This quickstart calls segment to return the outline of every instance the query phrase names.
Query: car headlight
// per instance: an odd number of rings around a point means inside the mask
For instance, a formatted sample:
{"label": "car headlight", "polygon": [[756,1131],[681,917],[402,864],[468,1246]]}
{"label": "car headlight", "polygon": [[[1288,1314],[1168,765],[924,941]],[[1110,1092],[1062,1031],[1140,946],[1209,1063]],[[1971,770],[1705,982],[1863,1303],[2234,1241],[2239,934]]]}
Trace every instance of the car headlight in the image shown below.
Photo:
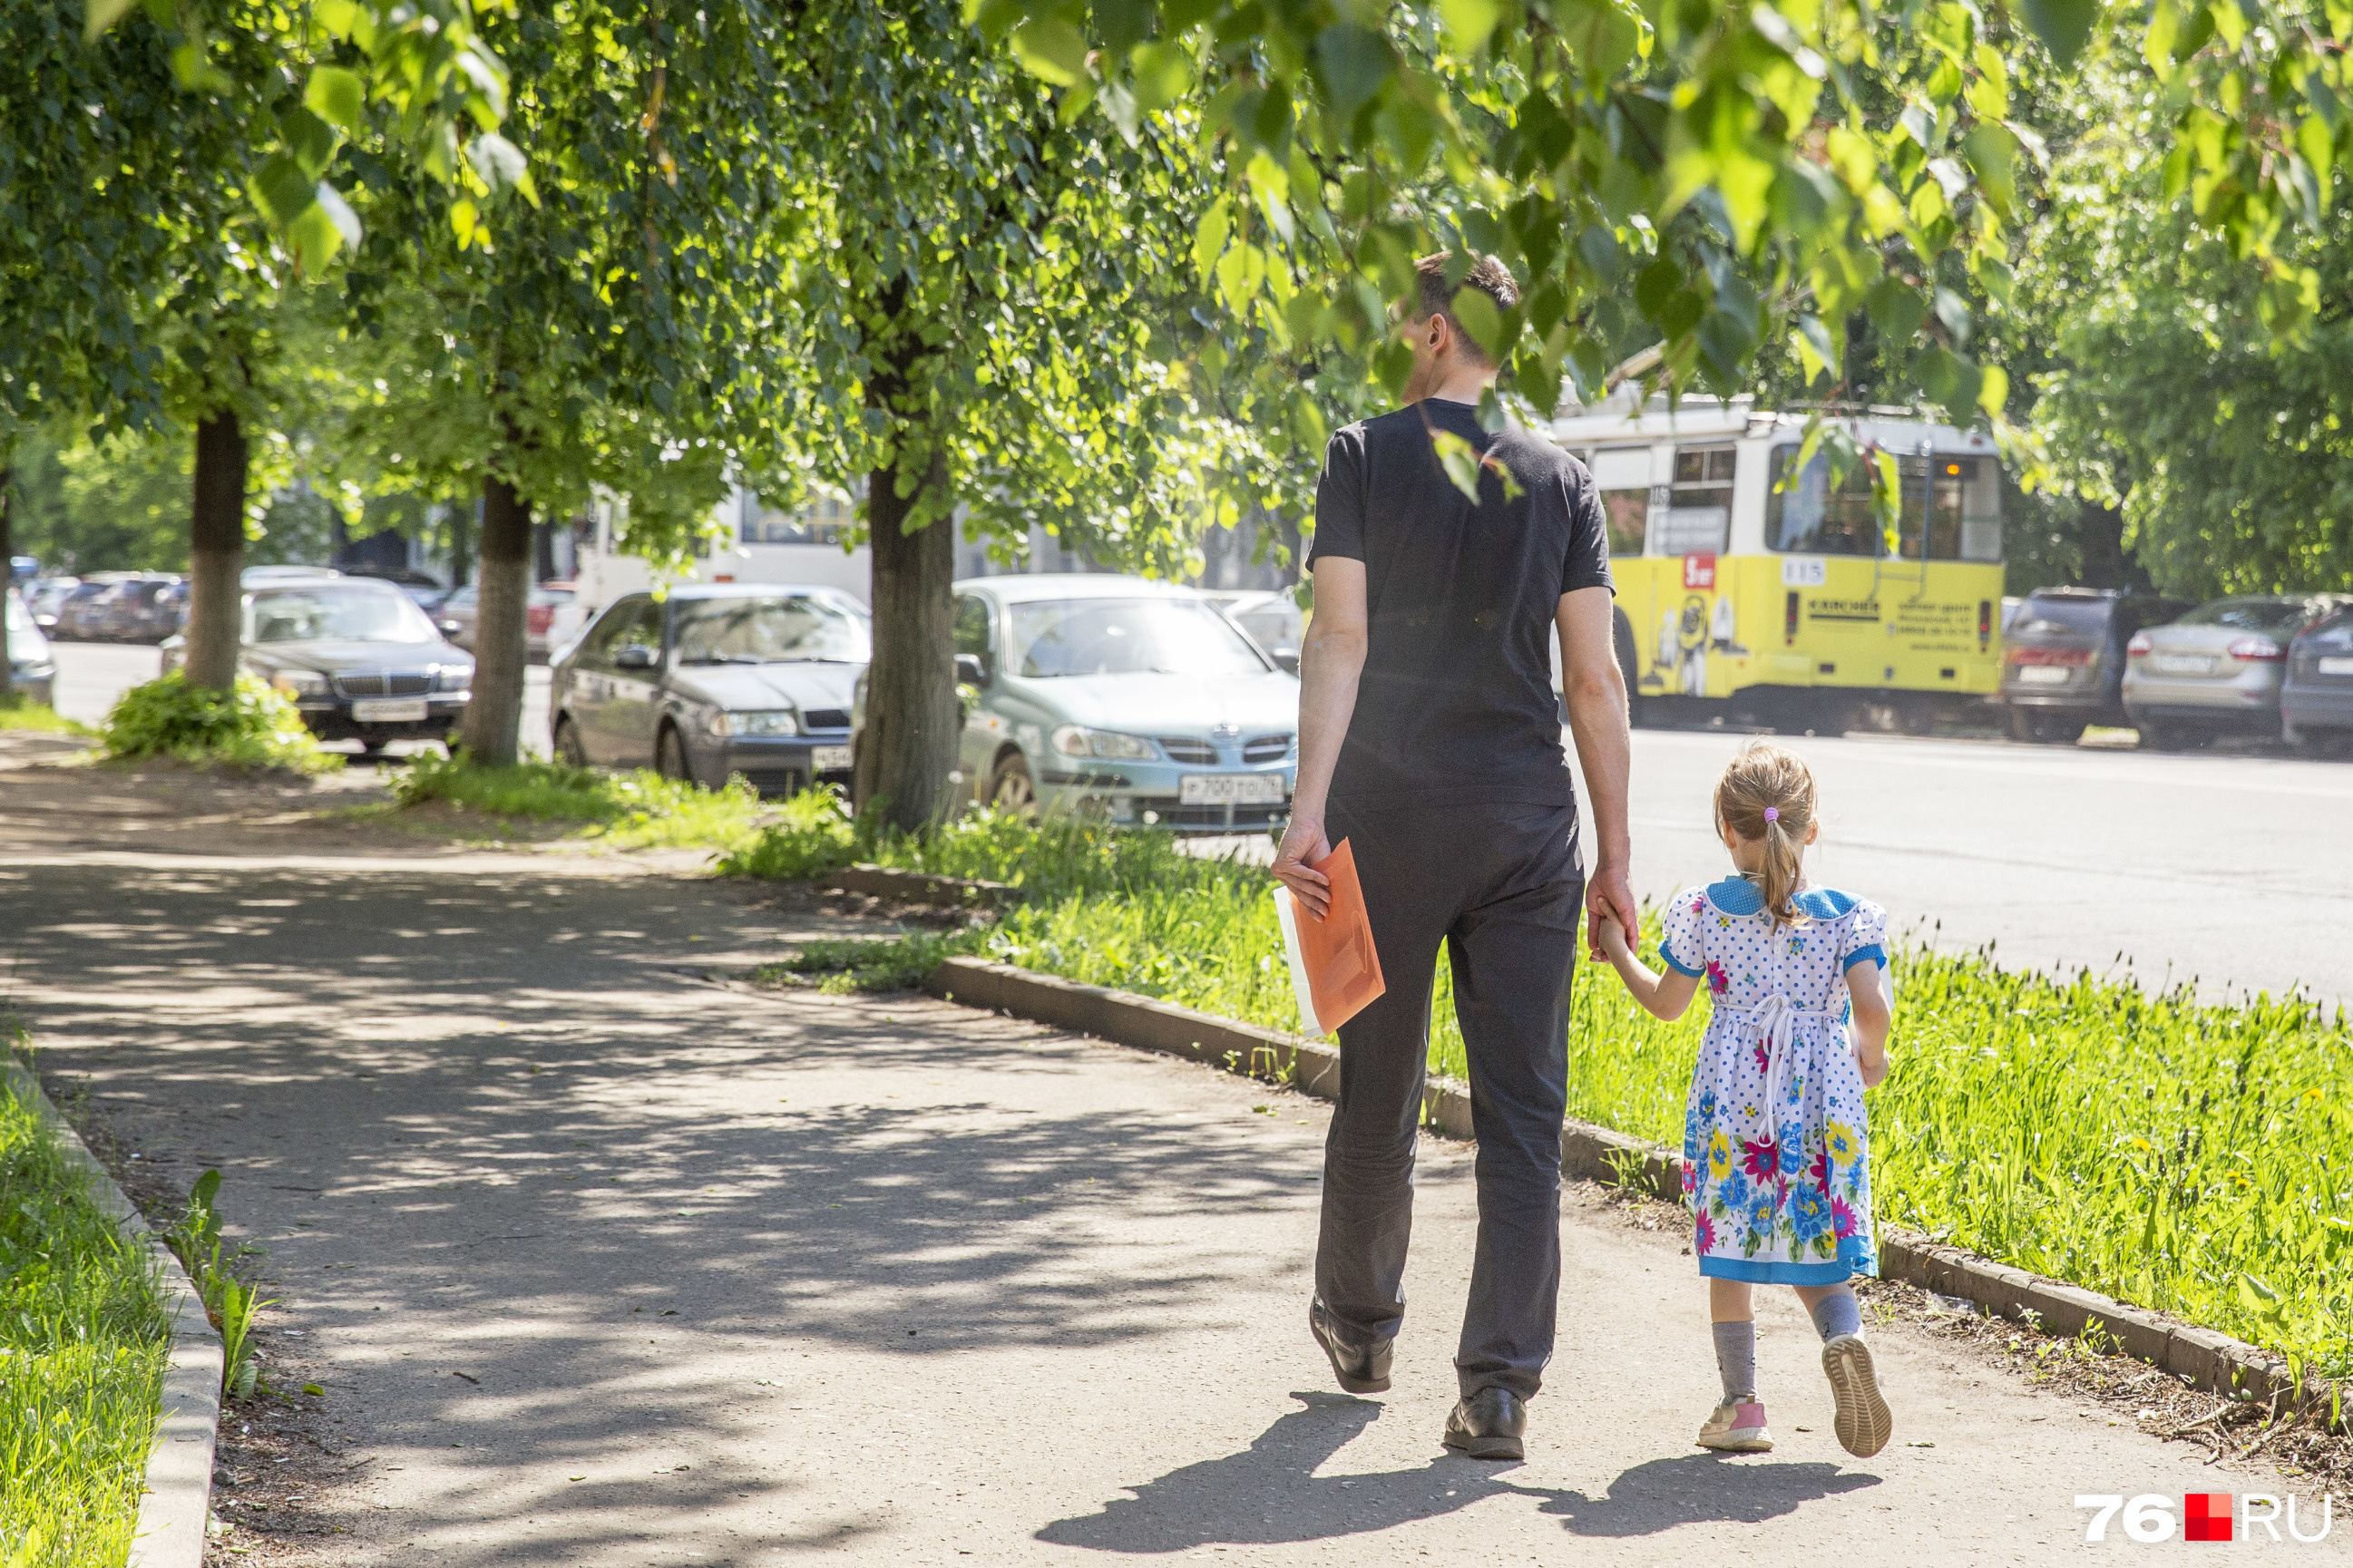
{"label": "car headlight", "polygon": [[1144,738],[1122,733],[1098,731],[1074,725],[1058,727],[1052,733],[1051,742],[1057,751],[1068,756],[1133,760],[1154,760],[1158,753],[1152,742]]}
{"label": "car headlight", "polygon": [[464,691],[470,689],[473,669],[470,667],[441,666],[437,668],[435,689],[443,692]]}
{"label": "car headlight", "polygon": [[270,685],[282,693],[294,698],[324,696],[329,690],[328,678],[320,672],[297,669],[281,669],[273,676]]}
{"label": "car headlight", "polygon": [[710,725],[712,733],[720,736],[794,736],[802,733],[798,714],[794,709],[756,710],[722,711],[712,716]]}

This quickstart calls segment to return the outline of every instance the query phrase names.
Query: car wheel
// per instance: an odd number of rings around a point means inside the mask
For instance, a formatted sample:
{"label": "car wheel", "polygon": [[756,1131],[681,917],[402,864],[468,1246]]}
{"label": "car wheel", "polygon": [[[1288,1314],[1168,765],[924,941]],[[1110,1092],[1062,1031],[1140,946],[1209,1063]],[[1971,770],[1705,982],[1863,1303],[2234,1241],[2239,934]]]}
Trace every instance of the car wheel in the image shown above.
{"label": "car wheel", "polygon": [[381,757],[386,750],[390,742],[386,738],[362,737],[360,741],[363,756],[373,759]]}
{"label": "car wheel", "polygon": [[658,737],[655,760],[656,771],[661,777],[682,782],[692,782],[682,737],[675,726],[664,725]]}
{"label": "car wheel", "polygon": [[2008,725],[2012,741],[2021,743],[2033,743],[2040,739],[2040,725],[2036,715],[2023,710],[2010,709],[2008,713]]}
{"label": "car wheel", "polygon": [[991,775],[988,791],[988,804],[996,810],[1026,817],[1035,817],[1039,810],[1034,781],[1026,759],[1018,752],[1008,753],[998,762]]}
{"label": "car wheel", "polygon": [[561,714],[556,720],[553,735],[553,748],[558,760],[570,766],[584,767],[589,764],[576,723],[569,714]]}

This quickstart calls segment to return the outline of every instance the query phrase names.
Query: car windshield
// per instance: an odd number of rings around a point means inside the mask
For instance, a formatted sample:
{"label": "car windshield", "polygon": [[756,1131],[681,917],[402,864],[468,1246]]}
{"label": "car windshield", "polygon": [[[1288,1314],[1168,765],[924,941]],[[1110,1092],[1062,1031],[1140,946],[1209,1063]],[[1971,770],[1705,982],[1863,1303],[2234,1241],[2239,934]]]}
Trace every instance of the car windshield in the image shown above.
{"label": "car windshield", "polygon": [[2308,606],[2303,600],[2248,599],[2221,600],[2194,609],[2173,623],[2179,626],[2204,626],[2260,632],[2279,632],[2298,627],[2308,616]]}
{"label": "car windshield", "polygon": [[406,595],[389,586],[362,588],[355,584],[322,584],[312,587],[280,589],[254,595],[248,610],[246,639],[256,644],[329,640],[430,644],[439,640],[439,633]]}
{"label": "car windshield", "polygon": [[680,664],[818,662],[864,663],[872,656],[868,616],[853,605],[826,597],[797,595],[770,598],[724,598],[685,601],[677,609],[676,658]]}
{"label": "car windshield", "polygon": [[1163,673],[1205,676],[1262,673],[1267,667],[1247,640],[1208,605],[1193,599],[1060,599],[1012,605],[1009,667],[1028,679],[1109,674]]}

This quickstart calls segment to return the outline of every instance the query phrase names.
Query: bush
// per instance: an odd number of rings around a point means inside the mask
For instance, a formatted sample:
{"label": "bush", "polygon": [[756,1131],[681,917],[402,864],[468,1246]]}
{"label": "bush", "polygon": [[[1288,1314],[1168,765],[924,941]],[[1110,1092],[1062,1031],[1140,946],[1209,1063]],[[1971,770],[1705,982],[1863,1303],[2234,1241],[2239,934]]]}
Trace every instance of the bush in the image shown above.
{"label": "bush", "polygon": [[818,789],[797,794],[785,802],[778,819],[766,826],[748,844],[722,858],[717,866],[720,874],[783,880],[807,879],[849,866],[858,858],[859,831],[839,795],[828,789]]}
{"label": "bush", "polygon": [[231,693],[190,684],[181,670],[126,690],[113,707],[100,733],[104,752],[116,759],[167,757],[194,765],[281,770],[312,775],[342,766],[344,759],[320,747],[291,702],[258,679],[240,673]]}
{"label": "bush", "polygon": [[410,808],[435,800],[495,816],[585,823],[593,834],[620,847],[716,847],[726,850],[750,842],[762,805],[755,791],[739,776],[717,791],[643,770],[617,773],[555,762],[529,760],[501,767],[480,766],[461,752],[448,757],[418,756],[391,784],[396,805]]}

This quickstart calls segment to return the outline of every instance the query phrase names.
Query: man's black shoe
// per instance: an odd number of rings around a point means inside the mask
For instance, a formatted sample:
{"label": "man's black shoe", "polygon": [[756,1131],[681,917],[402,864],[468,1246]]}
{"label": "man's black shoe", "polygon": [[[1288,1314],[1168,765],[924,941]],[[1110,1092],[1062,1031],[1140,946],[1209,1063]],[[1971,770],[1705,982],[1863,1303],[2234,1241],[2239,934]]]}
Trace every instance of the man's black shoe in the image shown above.
{"label": "man's black shoe", "polygon": [[1444,1445],[1475,1458],[1497,1460],[1523,1460],[1525,1403],[1511,1390],[1491,1385],[1459,1402],[1448,1419],[1443,1438]]}
{"label": "man's black shoe", "polygon": [[1390,1372],[1393,1344],[1383,1339],[1367,1347],[1353,1346],[1342,1339],[1320,1300],[1310,1302],[1310,1331],[1327,1354],[1341,1389],[1353,1394],[1386,1393],[1391,1387]]}

